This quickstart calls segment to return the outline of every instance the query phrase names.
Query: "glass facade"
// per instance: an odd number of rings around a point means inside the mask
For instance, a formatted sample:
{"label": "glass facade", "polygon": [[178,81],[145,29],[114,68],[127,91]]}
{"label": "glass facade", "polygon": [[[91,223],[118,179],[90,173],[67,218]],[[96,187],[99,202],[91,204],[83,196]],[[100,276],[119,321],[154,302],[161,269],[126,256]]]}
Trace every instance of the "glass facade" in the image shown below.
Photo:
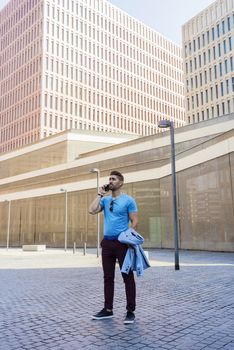
{"label": "glass facade", "polygon": [[[61,188],[68,188],[68,246],[72,247],[75,241],[77,247],[82,247],[84,243],[91,247],[96,247],[96,217],[88,214],[88,208],[96,193],[96,184],[94,175],[90,173],[90,169],[96,167],[100,169],[102,181],[107,181],[110,169],[118,169],[125,175],[127,180],[122,191],[131,195],[136,199],[139,209],[139,221],[138,230],[145,238],[144,246],[150,248],[173,248],[174,244],[172,218],[172,202],[170,164],[170,144],[166,144],[164,139],[167,135],[160,134],[130,141],[121,145],[115,145],[101,150],[97,150],[81,157],[80,163],[68,162],[67,168],[58,170],[57,166],[45,169],[44,173],[33,176],[35,172],[28,172],[23,179],[1,179],[0,194],[0,246],[6,246],[9,201],[11,197],[10,238],[10,247],[26,244],[44,244],[48,247],[64,247],[65,217],[65,193],[61,192]],[[234,151],[231,141],[234,135],[233,114],[225,120],[231,127],[221,132],[223,125],[215,123],[216,129],[215,134],[204,136],[203,126],[198,130],[197,137],[192,140],[190,131],[194,132],[194,125],[185,127],[187,137],[176,144],[177,186],[178,214],[180,237],[180,248],[185,249],[195,249],[221,251],[233,251],[234,243],[234,202]],[[211,120],[203,122],[211,129],[215,122]],[[177,140],[183,131],[179,129],[176,134]],[[101,231],[102,233],[103,218],[101,213]],[[80,189],[75,188],[73,184],[78,184]],[[12,162],[18,163],[17,156]],[[31,199],[26,197],[31,191]],[[221,117],[218,121],[222,121],[226,117]],[[54,194],[50,191],[55,187]],[[33,157],[29,151],[28,156]]]}
{"label": "glass facade", "polygon": [[[232,251],[234,243],[233,189],[234,179],[234,155],[233,153],[177,173],[178,214],[180,231],[180,249],[195,249],[221,251]],[[60,194],[21,200],[11,202],[10,246],[21,246],[25,244],[44,244],[48,247],[64,247],[64,230],[65,196]],[[159,180],[143,181],[125,185],[123,191],[131,195],[136,199],[139,210],[139,223],[138,230],[145,238],[144,246],[150,248],[173,248],[174,244],[173,235],[171,199],[171,177],[168,176]],[[94,189],[68,193],[68,246],[72,247],[75,241],[77,247],[82,247],[85,241],[89,246],[96,246],[96,217],[88,214],[88,208],[96,193]],[[8,203],[3,201],[0,205],[1,210],[0,239],[0,246],[6,245],[7,218],[8,214]],[[101,233],[102,231],[103,218],[101,213]]]}

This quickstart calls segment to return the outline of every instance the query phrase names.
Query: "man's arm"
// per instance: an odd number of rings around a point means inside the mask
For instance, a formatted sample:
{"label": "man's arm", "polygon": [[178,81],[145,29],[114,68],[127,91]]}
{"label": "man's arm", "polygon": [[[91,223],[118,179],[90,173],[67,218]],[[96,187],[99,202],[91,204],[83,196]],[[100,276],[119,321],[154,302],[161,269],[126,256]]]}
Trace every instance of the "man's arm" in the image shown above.
{"label": "man's arm", "polygon": [[93,215],[94,215],[102,211],[103,209],[100,204],[100,201],[103,196],[105,193],[105,192],[102,187],[100,187],[98,193],[97,197],[94,200],[89,207],[89,213]]}
{"label": "man's arm", "polygon": [[131,227],[135,230],[136,230],[138,222],[138,213],[136,212],[131,212],[130,211],[129,216],[131,223]]}

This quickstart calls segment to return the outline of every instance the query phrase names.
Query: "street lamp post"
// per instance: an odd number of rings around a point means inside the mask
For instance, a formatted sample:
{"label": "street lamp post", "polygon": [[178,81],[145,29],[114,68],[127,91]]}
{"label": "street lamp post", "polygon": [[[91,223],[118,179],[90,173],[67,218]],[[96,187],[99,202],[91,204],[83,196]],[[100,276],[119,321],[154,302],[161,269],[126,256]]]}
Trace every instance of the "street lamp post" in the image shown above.
{"label": "street lamp post", "polygon": [[[98,212],[97,217],[97,257],[99,257],[99,251],[100,247],[99,249],[100,243],[100,216]],[[97,177],[97,193],[99,189],[100,170],[98,168],[94,168],[89,171],[92,173],[96,173]]]}
{"label": "street lamp post", "polygon": [[64,249],[66,253],[67,250],[67,233],[68,229],[67,231],[68,221],[68,202],[67,189],[62,189],[64,188],[60,189],[60,191],[65,193],[65,212],[64,229]]}
{"label": "street lamp post", "polygon": [[174,131],[174,126],[172,121],[166,120],[160,120],[158,124],[159,129],[160,128],[170,128],[171,150],[171,160],[172,182],[172,193],[173,215],[173,223],[174,237],[175,259],[175,270],[179,270],[180,269],[179,262],[179,241],[178,226],[177,205],[176,181],[175,159],[175,152]]}
{"label": "street lamp post", "polygon": [[10,228],[11,212],[11,200],[6,200],[7,203],[8,201],[8,215],[7,230],[7,242],[6,247],[8,251],[9,245],[10,232]]}

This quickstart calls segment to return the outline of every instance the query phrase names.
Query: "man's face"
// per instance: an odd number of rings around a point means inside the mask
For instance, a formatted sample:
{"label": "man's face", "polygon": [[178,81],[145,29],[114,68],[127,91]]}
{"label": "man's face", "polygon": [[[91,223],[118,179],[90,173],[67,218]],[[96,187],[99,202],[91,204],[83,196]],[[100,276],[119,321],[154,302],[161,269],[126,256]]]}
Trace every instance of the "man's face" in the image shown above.
{"label": "man's face", "polygon": [[118,176],[114,175],[110,175],[109,180],[109,184],[110,190],[117,190],[123,185],[123,181],[120,180]]}

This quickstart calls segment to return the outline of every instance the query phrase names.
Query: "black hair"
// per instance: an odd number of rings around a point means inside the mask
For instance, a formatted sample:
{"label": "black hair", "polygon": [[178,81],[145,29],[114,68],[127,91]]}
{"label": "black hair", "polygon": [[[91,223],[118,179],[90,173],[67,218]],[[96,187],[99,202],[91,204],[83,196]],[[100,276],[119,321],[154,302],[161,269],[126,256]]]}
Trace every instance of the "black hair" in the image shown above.
{"label": "black hair", "polygon": [[118,171],[114,170],[112,171],[111,171],[110,175],[114,175],[118,177],[120,180],[124,182],[124,176]]}

